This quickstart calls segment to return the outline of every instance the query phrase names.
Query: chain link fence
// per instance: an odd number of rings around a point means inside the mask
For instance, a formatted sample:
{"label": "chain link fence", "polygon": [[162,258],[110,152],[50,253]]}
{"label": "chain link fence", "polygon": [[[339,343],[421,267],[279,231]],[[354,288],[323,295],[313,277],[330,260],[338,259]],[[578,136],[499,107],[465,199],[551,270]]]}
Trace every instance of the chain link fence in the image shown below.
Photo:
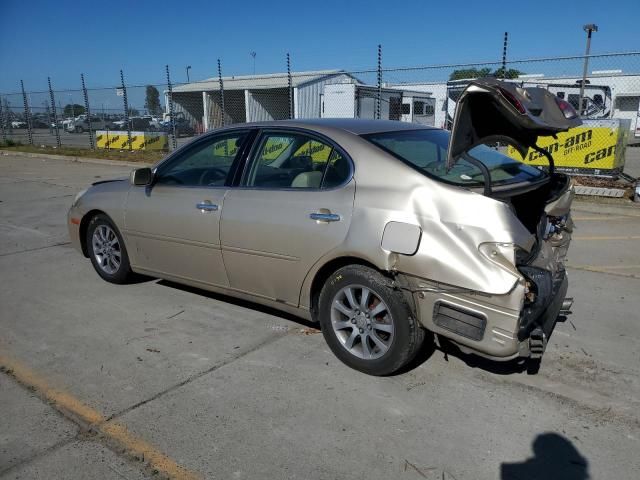
{"label": "chain link fence", "polygon": [[[291,71],[288,56],[283,73],[234,76],[225,72],[219,61],[212,77],[187,83],[173,83],[169,67],[160,73],[167,81],[138,85],[128,84],[122,71],[119,84],[106,88],[93,88],[84,75],[78,78],[78,89],[55,89],[55,79],[48,79],[49,90],[30,91],[27,85],[14,93],[0,93],[0,141],[6,145],[19,144],[54,147],[125,150],[172,150],[205,131],[234,124],[269,120],[323,118],[360,118],[396,120],[448,128],[453,117],[457,97],[471,78],[491,75],[526,86],[545,88],[572,104],[585,119],[608,126],[613,119],[623,129],[628,143],[640,143],[640,51],[600,55],[511,60],[504,67],[502,62],[481,62],[460,64],[383,68],[382,52],[379,48],[376,68],[353,71],[339,69],[299,72]],[[584,61],[588,60],[588,76],[581,90]]]}

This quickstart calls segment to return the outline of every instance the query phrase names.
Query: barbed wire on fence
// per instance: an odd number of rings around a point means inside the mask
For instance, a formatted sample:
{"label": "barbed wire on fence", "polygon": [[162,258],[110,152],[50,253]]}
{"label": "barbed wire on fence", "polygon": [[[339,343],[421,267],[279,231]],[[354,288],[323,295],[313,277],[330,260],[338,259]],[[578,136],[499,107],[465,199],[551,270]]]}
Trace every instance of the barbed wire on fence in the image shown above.
{"label": "barbed wire on fence", "polygon": [[[638,123],[638,105],[640,101],[640,51],[506,60],[391,67],[382,65],[382,47],[378,48],[375,68],[292,71],[292,57],[287,54],[283,60],[283,73],[244,75],[223,75],[221,60],[216,72],[209,77],[188,82],[171,82],[169,66],[165,67],[166,82],[126,83],[122,73],[120,85],[94,87],[85,84],[84,73],[77,88],[52,89],[50,80],[46,91],[22,89],[18,92],[0,93],[0,118],[2,140],[58,147],[140,149],[160,148],[172,150],[197,135],[215,128],[254,121],[333,117],[390,119],[444,127],[449,125],[456,103],[456,97],[471,77],[491,75],[528,86],[543,87],[568,100],[586,117],[619,120],[626,124],[633,140]],[[585,59],[589,62],[590,70],[584,86],[585,97],[581,106],[579,92]]]}

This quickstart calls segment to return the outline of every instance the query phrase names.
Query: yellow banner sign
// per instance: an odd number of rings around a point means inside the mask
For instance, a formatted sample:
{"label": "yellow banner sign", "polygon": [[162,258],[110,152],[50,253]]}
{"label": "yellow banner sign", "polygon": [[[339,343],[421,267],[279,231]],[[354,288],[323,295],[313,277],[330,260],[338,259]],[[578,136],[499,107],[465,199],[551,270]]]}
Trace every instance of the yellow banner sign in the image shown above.
{"label": "yellow banner sign", "polygon": [[[537,145],[552,154],[556,167],[562,170],[577,172],[581,170],[613,170],[622,166],[624,162],[624,153],[626,137],[619,124],[609,121],[607,125],[597,125],[585,124],[557,135],[557,138],[549,137],[539,137]],[[529,150],[523,159],[518,151],[509,145],[507,152],[509,156],[530,165],[547,166],[548,162],[544,155],[532,149]]]}
{"label": "yellow banner sign", "polygon": [[[166,133],[148,132],[135,132],[131,131],[131,150],[168,150],[168,138]],[[129,139],[127,131],[96,131],[96,147],[104,149],[129,149]]]}

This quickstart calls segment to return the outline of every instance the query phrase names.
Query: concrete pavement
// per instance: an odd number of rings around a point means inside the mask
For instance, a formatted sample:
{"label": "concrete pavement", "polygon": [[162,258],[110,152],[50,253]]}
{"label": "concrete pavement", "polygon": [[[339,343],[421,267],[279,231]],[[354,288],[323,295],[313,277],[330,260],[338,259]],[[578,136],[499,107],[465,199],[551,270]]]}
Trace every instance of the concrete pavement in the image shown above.
{"label": "concrete pavement", "polygon": [[[369,377],[344,367],[331,353],[319,333],[301,320],[250,304],[156,280],[125,286],[108,285],[95,274],[89,262],[67,245],[65,213],[76,192],[97,179],[126,175],[130,168],[0,156],[0,353],[34,375],[0,371],[0,478],[157,478],[153,467],[169,461],[203,478],[424,479],[598,478],[634,479],[640,467],[640,326],[639,322],[640,270],[636,236],[640,236],[640,208],[577,202],[574,211],[578,228],[569,258],[574,314],[554,332],[539,375],[531,376],[508,365],[494,364],[448,350],[425,350],[416,365],[406,373],[388,378]],[[140,444],[160,457],[140,458]],[[30,391],[27,387],[35,374],[42,380]]]}

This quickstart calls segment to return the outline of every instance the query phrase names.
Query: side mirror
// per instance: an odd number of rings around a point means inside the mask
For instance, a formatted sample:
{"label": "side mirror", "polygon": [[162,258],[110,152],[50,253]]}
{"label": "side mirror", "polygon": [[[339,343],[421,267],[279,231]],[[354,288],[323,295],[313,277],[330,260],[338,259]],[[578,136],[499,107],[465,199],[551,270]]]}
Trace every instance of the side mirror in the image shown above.
{"label": "side mirror", "polygon": [[150,185],[153,178],[153,174],[151,168],[145,167],[147,168],[140,168],[132,171],[130,179],[132,185],[139,186],[143,186]]}

